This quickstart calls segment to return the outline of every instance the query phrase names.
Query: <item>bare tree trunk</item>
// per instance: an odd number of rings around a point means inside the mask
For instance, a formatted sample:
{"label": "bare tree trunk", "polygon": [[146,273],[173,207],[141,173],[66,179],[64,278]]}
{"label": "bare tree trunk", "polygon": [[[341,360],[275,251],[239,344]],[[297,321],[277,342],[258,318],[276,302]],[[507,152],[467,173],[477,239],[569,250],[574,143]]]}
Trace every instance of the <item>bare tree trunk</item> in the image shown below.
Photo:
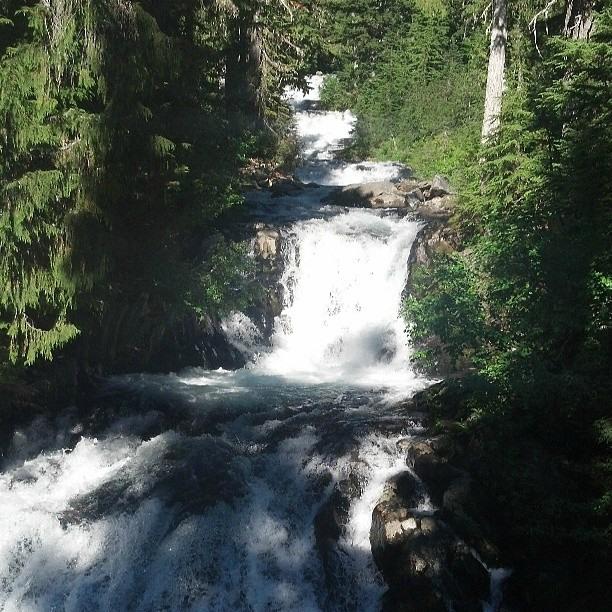
{"label": "bare tree trunk", "polygon": [[493,17],[491,29],[491,38],[485,101],[481,141],[485,143],[498,132],[500,125],[500,116],[502,105],[502,99],[504,83],[505,59],[507,42],[506,5],[506,0],[493,0]]}
{"label": "bare tree trunk", "polygon": [[594,24],[594,20],[592,12],[594,3],[593,0],[568,0],[567,5],[564,29],[564,35],[572,38],[576,40],[588,40],[593,31]]}

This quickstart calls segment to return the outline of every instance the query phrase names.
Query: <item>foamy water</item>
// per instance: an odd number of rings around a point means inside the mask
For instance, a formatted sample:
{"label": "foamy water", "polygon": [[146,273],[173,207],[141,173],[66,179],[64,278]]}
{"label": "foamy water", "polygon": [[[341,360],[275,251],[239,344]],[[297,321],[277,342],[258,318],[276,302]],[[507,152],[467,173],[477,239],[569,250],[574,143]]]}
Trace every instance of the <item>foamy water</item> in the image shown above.
{"label": "foamy water", "polygon": [[[283,308],[269,344],[248,316],[235,312],[224,321],[225,335],[250,361],[239,371],[193,369],[173,375],[134,374],[109,380],[102,410],[95,418],[70,411],[55,420],[42,420],[15,434],[13,447],[0,476],[0,611],[100,610],[287,611],[378,610],[385,586],[368,549],[372,510],[388,478],[407,469],[395,442],[415,429],[392,401],[429,384],[410,367],[410,350],[400,312],[408,258],[419,225],[388,211],[332,210],[319,202],[330,189],[316,188],[298,196],[273,199],[266,193],[257,194],[261,207],[281,222],[292,217],[283,246]],[[356,118],[350,113],[327,113],[314,110],[322,78],[314,76],[309,93],[290,92],[305,157],[298,176],[326,186],[400,177],[406,169],[395,163],[345,163],[334,160],[334,153],[353,133]],[[349,478],[360,483],[337,540],[325,551],[314,527],[318,516],[337,484]]]}

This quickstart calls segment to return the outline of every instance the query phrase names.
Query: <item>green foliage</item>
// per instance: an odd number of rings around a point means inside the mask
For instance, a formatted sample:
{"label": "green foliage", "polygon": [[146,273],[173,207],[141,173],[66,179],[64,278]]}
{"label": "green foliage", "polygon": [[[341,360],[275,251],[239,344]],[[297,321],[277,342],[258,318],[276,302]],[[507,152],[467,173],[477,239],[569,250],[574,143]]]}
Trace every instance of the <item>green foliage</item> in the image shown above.
{"label": "green foliage", "polygon": [[[602,28],[591,42],[558,38],[548,41],[545,60],[534,65],[530,81],[510,85],[505,102],[501,133],[497,141],[475,156],[464,175],[459,220],[463,235],[468,236],[472,274],[468,284],[478,293],[485,312],[490,352],[482,367],[489,375],[503,378],[521,361],[554,369],[562,367],[601,369],[609,357],[610,311],[610,257],[606,239],[609,235],[612,185],[612,157],[610,125],[610,43],[605,30],[606,14],[601,17]],[[444,308],[447,295],[443,285],[428,295],[418,319],[420,337],[441,333],[432,315],[428,321],[426,312]],[[432,280],[448,273],[447,266],[437,261],[428,273]],[[445,343],[455,341],[450,329],[440,336]],[[479,344],[475,341],[471,350],[479,351]],[[568,73],[568,57],[573,69]]]}
{"label": "green foliage", "polygon": [[353,106],[354,101],[351,95],[344,86],[338,75],[329,75],[324,80],[320,95],[321,104],[324,108],[331,109],[339,109],[344,110]]}
{"label": "green foliage", "polygon": [[[574,40],[537,31],[541,57],[529,49],[528,33],[515,29],[500,133],[481,152],[472,151],[462,173],[460,207],[454,219],[464,240],[462,255],[434,259],[431,267],[418,271],[413,278],[414,290],[406,309],[415,340],[426,344],[434,336],[454,361],[464,351],[478,368],[479,386],[472,387],[450,416],[463,419],[463,435],[470,439],[472,470],[479,475],[503,532],[508,534],[508,549],[516,551],[517,580],[529,586],[533,609],[607,609],[605,576],[610,567],[612,490],[609,403],[610,390],[609,367],[612,360],[612,259],[609,246],[612,209],[612,10],[608,7],[597,15],[596,29],[590,40]],[[513,15],[515,28],[537,11],[526,3]],[[586,578],[578,587],[564,588],[568,577],[577,574]],[[549,572],[539,570],[542,563],[549,564]]]}
{"label": "green foliage", "polygon": [[471,152],[477,143],[482,115],[486,55],[483,30],[475,30],[465,37],[458,29],[453,2],[408,2],[405,6],[407,18],[401,31],[392,31],[377,51],[368,70],[357,78],[350,67],[343,68],[336,76],[326,80],[321,99],[328,108],[352,108],[359,117],[356,155],[407,162],[420,174],[443,171],[454,179],[459,179],[467,151]]}
{"label": "green foliage", "polygon": [[[90,95],[90,83],[82,84],[77,76],[89,65],[97,63],[99,58],[89,41],[84,40],[76,58],[68,49],[75,41],[75,24],[54,21],[54,27],[47,27],[51,18],[62,19],[60,6],[53,15],[40,4],[21,9],[15,8],[12,23],[4,25],[24,41],[17,47],[4,46],[0,67],[0,153],[0,188],[3,206],[0,216],[0,245],[3,255],[0,265],[0,282],[5,289],[0,297],[2,328],[9,340],[7,348],[13,361],[22,356],[26,363],[33,363],[39,356],[50,358],[54,350],[77,335],[78,329],[66,317],[74,304],[75,288],[79,283],[65,273],[70,253],[68,220],[89,210],[89,163],[94,163],[95,149],[84,151],[91,138],[90,123],[84,112],[76,110],[77,104],[85,104]],[[84,273],[81,284],[86,284],[91,277]],[[64,82],[71,83],[67,91],[60,88]]]}
{"label": "green foliage", "polygon": [[195,269],[195,278],[194,289],[190,291],[191,307],[196,313],[203,315],[212,312],[220,314],[227,314],[232,310],[245,309],[259,294],[261,287],[255,283],[255,267],[254,260],[249,257],[249,245],[245,243],[231,243],[221,240],[215,244],[209,253],[204,263]]}
{"label": "green foliage", "polygon": [[404,163],[414,169],[419,176],[433,176],[437,174],[449,177],[455,189],[460,190],[467,186],[466,169],[473,161],[479,146],[479,133],[480,121],[473,120],[459,127],[438,132],[414,142],[410,139],[392,138],[381,142],[373,148],[371,154],[376,159],[391,159]]}
{"label": "green foliage", "polygon": [[[31,364],[40,358],[50,359],[61,347],[80,335],[81,345],[111,346],[108,335],[129,343],[127,331],[105,332],[101,326],[125,325],[139,346],[154,327],[147,318],[166,317],[173,321],[224,305],[234,293],[213,289],[223,283],[214,274],[236,276],[247,260],[235,257],[201,275],[209,254],[201,250],[202,241],[216,232],[222,216],[243,202],[238,192],[239,170],[255,152],[272,157],[278,139],[226,113],[227,92],[221,79],[236,43],[238,15],[231,7],[186,0],[170,3],[61,0],[53,3],[31,0],[23,7],[21,2],[3,2],[0,38],[0,247],[2,254],[0,262],[0,362],[9,359]],[[250,18],[261,39],[258,94],[266,98],[267,122],[272,121],[283,84],[298,80],[301,65],[288,10],[280,2],[240,2],[239,13]],[[102,362],[114,359],[115,346],[94,358]],[[139,330],[137,314],[124,314],[144,307]],[[273,29],[281,23],[282,35],[274,36]],[[201,288],[205,279],[211,289]]]}
{"label": "green foliage", "polygon": [[439,255],[434,258],[433,265],[429,267],[419,266],[413,272],[411,280],[412,291],[405,304],[405,316],[411,324],[410,333],[414,343],[418,346],[424,344],[432,335],[443,340],[443,346],[435,345],[430,348],[426,345],[420,356],[425,359],[428,366],[434,368],[442,352],[447,353],[455,363],[465,355],[466,350],[473,350],[476,346],[481,353],[485,342],[486,332],[480,298],[473,285],[470,271],[465,258],[457,255]]}
{"label": "green foliage", "polygon": [[344,0],[319,0],[323,15],[322,26],[326,43],[326,54],[328,58],[328,68],[342,75],[343,80],[351,90],[359,85],[372,70],[389,43],[399,37],[410,21],[413,10],[413,0],[358,0],[352,3],[349,11]]}

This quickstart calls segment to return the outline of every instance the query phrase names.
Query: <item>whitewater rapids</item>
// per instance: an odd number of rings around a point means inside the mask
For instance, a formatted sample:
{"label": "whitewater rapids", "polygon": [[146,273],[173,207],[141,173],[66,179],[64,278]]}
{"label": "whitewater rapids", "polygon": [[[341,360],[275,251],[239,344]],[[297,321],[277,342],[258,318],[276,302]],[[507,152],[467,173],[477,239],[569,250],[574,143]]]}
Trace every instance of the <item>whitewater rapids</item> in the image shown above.
{"label": "whitewater rapids", "polygon": [[[281,222],[291,217],[283,250],[283,308],[268,344],[245,314],[233,313],[226,322],[226,333],[250,361],[239,371],[194,369],[169,376],[136,374],[109,380],[100,409],[88,420],[70,409],[53,419],[42,417],[16,434],[0,475],[0,610],[5,612],[159,610],[227,611],[378,611],[385,585],[373,562],[368,541],[372,509],[388,478],[407,469],[396,441],[419,430],[419,424],[409,420],[397,402],[429,384],[410,367],[410,351],[401,310],[410,250],[419,229],[418,223],[391,211],[341,210],[324,206],[320,201],[333,185],[400,178],[404,169],[397,163],[341,163],[333,155],[351,138],[356,118],[351,114],[315,110],[321,79],[314,77],[307,93],[289,92],[305,157],[297,175],[320,186],[296,196],[272,199],[267,193],[253,195],[252,202]],[[316,520],[338,482],[354,482],[346,525],[331,548],[323,554]]]}

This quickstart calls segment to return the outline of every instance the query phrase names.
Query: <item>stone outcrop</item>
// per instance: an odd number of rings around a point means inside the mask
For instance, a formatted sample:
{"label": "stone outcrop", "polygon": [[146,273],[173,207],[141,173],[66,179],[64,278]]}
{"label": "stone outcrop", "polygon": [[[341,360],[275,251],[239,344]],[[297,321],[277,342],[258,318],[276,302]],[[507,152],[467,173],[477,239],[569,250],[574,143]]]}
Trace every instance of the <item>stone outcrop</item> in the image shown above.
{"label": "stone outcrop", "polygon": [[[389,587],[383,602],[383,610],[410,612],[438,612],[447,611],[449,602],[457,610],[468,612],[481,610],[481,602],[487,598],[489,587],[489,571],[476,557],[468,545],[456,535],[453,529],[444,519],[444,514],[437,510],[419,510],[424,497],[424,485],[410,472],[405,472],[389,481],[373,512],[370,538],[373,556]],[[434,457],[433,450],[424,445],[415,449],[418,458]]]}
{"label": "stone outcrop", "polygon": [[[479,487],[459,461],[466,451],[456,436],[446,433],[435,436],[407,438],[398,441],[398,450],[406,456],[407,471],[389,480],[373,511],[370,538],[374,559],[390,589],[385,596],[383,610],[409,612],[431,612],[452,609],[465,612],[482,610],[482,602],[488,600],[490,587],[489,568],[504,566],[500,554],[494,543],[494,530],[482,513],[486,502]],[[426,403],[431,391],[427,390],[408,401],[407,409],[418,408],[422,394]],[[436,397],[444,390],[444,386],[434,385]],[[432,504],[423,504],[425,491]],[[502,610],[516,609],[509,602]],[[449,432],[454,424],[448,423]]]}
{"label": "stone outcrop", "polygon": [[306,185],[296,178],[292,176],[281,178],[275,182],[272,183],[270,190],[272,193],[272,197],[282,197],[299,195],[309,185]]}
{"label": "stone outcrop", "polygon": [[408,206],[405,194],[398,190],[396,184],[389,181],[380,181],[376,182],[350,185],[339,188],[331,193],[324,201],[325,203],[338,206],[376,208],[405,208]]}
{"label": "stone outcrop", "polygon": [[456,203],[456,198],[451,195],[446,195],[442,196],[436,196],[418,205],[416,211],[421,218],[428,219],[438,219],[447,220],[452,216]]}
{"label": "stone outcrop", "polygon": [[382,181],[344,186],[336,189],[323,201],[327,204],[346,207],[387,208],[404,209],[415,213],[420,217],[426,220],[446,220],[452,216],[456,203],[456,197],[452,194],[449,182],[443,177],[437,176],[431,181],[422,181],[412,178],[404,179],[399,182]]}
{"label": "stone outcrop", "polygon": [[442,197],[453,193],[449,182],[446,178],[439,175],[436,175],[432,181],[431,185],[429,189],[429,198],[433,198]]}
{"label": "stone outcrop", "polygon": [[256,232],[254,242],[254,253],[257,258],[266,261],[276,260],[280,253],[280,233],[277,229],[267,228],[260,224],[256,228]]}
{"label": "stone outcrop", "polygon": [[430,265],[432,258],[435,254],[449,254],[457,251],[459,244],[459,237],[454,229],[442,224],[435,224],[431,223],[422,230],[413,245],[410,260],[410,264],[423,265]]}

